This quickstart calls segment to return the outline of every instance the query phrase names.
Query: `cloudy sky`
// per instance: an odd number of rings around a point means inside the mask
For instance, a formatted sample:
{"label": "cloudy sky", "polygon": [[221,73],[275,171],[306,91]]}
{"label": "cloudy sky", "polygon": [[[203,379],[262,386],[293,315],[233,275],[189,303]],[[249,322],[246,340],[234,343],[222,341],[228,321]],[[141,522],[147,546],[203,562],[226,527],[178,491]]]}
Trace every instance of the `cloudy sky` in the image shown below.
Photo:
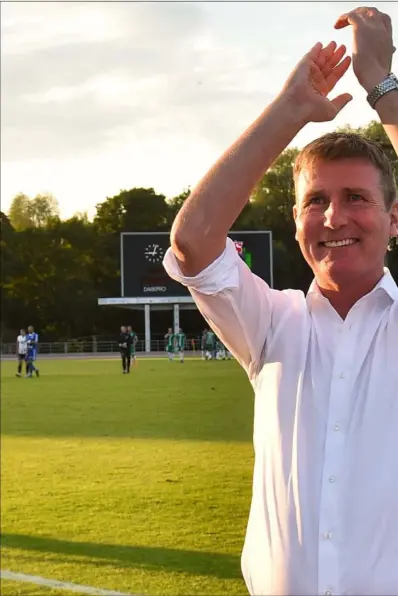
{"label": "cloudy sky", "polygon": [[[2,165],[1,188],[2,209],[6,211],[13,196],[20,191],[32,196],[40,192],[52,192],[58,200],[64,217],[83,210],[93,215],[96,204],[126,188],[149,185],[169,197],[195,184],[223,151],[278,93],[287,75],[306,51],[318,40],[326,42],[334,39],[352,48],[350,29],[334,32],[333,25],[338,15],[358,5],[350,2],[269,2],[265,3],[193,2],[56,2],[1,2],[2,58],[1,73],[2,95]],[[322,133],[347,123],[357,126],[368,123],[376,115],[367,104],[365,94],[350,71],[336,91],[350,91],[355,99],[333,123],[310,125],[296,138],[294,145],[300,146]],[[398,28],[398,3],[371,2],[389,15]]]}

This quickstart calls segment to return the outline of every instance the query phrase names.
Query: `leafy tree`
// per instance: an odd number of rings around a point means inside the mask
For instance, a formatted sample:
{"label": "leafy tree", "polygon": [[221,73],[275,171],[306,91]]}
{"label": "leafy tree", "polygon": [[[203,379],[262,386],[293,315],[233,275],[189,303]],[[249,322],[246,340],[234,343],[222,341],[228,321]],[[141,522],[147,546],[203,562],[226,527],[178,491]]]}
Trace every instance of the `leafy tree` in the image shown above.
{"label": "leafy tree", "polygon": [[32,226],[32,224],[29,207],[30,207],[30,198],[23,193],[18,193],[13,199],[9,210],[8,215],[10,222],[16,231],[20,231]]}
{"label": "leafy tree", "polygon": [[53,195],[49,194],[38,194],[33,200],[23,193],[19,193],[14,197],[9,210],[9,218],[14,228],[18,231],[33,227],[44,227],[49,223],[51,219],[59,218],[59,206],[57,201]]}

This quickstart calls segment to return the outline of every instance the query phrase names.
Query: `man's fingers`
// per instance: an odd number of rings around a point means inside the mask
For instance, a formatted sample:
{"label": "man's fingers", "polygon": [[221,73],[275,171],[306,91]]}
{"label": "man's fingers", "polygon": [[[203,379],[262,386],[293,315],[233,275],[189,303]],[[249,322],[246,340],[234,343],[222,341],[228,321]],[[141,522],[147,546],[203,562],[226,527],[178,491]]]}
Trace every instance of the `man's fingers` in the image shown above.
{"label": "man's fingers", "polygon": [[319,56],[323,48],[323,44],[321,42],[317,42],[310,50],[307,54],[306,57],[310,59],[315,61]]}
{"label": "man's fingers", "polygon": [[332,90],[337,83],[343,76],[347,71],[351,63],[351,56],[346,56],[332,71],[326,80],[329,91]]}
{"label": "man's fingers", "polygon": [[349,25],[348,19],[346,14],[344,14],[339,17],[335,23],[334,26],[335,29],[341,29]]}
{"label": "man's fingers", "polygon": [[332,41],[324,48],[323,48],[318,57],[316,61],[317,65],[322,69],[323,69],[324,65],[327,64],[330,59],[335,51],[337,46],[336,42]]}
{"label": "man's fingers", "polygon": [[335,51],[327,62],[322,69],[322,71],[326,79],[329,76],[332,71],[341,60],[346,52],[346,46],[344,45],[340,45]]}
{"label": "man's fingers", "polygon": [[338,96],[332,100],[331,101],[331,102],[336,110],[336,113],[338,113],[353,99],[352,95],[346,93]]}

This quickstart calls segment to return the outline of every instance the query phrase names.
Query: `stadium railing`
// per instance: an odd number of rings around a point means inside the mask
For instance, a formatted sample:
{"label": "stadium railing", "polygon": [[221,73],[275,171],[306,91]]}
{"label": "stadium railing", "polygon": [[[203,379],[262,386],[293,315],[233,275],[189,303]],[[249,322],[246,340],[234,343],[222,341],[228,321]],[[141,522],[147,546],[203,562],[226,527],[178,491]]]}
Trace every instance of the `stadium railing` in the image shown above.
{"label": "stadium railing", "polygon": [[[82,340],[71,340],[63,342],[40,342],[38,345],[38,353],[44,355],[79,354],[104,354],[119,353],[119,349],[117,341],[104,341]],[[1,355],[6,356],[11,356],[16,354],[16,342],[11,343],[1,343]],[[166,347],[164,339],[155,339],[151,341],[151,352],[164,352]],[[187,338],[185,351],[191,351],[200,350],[200,340],[196,337],[192,338]],[[141,339],[137,341],[136,352],[145,352],[145,341]]]}

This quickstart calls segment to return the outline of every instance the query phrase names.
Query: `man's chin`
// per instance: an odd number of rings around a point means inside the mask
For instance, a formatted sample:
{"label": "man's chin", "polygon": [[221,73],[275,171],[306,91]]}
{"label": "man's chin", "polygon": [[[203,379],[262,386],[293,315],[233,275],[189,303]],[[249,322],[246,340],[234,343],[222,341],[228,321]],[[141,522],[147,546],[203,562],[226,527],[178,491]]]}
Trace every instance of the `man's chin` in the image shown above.
{"label": "man's chin", "polygon": [[329,261],[328,263],[322,263],[322,265],[314,270],[315,277],[330,282],[334,285],[339,285],[352,284],[355,279],[364,275],[364,271],[359,271],[358,267],[354,267],[351,263],[347,262],[345,263]]}

